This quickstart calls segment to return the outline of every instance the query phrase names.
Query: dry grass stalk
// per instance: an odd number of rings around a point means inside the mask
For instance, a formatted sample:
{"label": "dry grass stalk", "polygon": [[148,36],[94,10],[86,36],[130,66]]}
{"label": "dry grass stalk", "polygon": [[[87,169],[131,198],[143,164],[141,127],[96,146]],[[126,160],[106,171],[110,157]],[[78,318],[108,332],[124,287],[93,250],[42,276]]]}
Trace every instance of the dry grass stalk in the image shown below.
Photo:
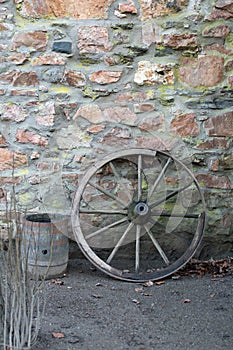
{"label": "dry grass stalk", "polygon": [[[13,200],[9,206],[7,199],[5,208],[7,228],[7,240],[1,240],[1,226],[0,229],[0,338],[0,347],[3,350],[15,350],[30,349],[37,339],[43,311],[44,300],[42,291],[44,279],[39,278],[39,275],[34,272],[32,280],[28,265],[28,251],[34,246],[34,252],[38,249],[35,247],[36,241],[30,242],[30,246],[24,243],[25,239],[23,230],[22,230],[20,217],[16,209],[16,197],[13,189]],[[15,224],[15,233],[11,224],[14,218]]]}

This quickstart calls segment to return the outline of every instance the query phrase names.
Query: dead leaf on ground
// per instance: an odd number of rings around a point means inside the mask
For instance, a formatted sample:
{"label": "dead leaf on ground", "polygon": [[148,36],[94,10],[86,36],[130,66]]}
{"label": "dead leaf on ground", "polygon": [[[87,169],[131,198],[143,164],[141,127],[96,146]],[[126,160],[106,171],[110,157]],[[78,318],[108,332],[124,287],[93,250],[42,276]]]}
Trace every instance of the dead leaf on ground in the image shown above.
{"label": "dead leaf on ground", "polygon": [[94,285],[97,286],[100,287],[98,286],[102,287],[105,286],[101,283],[99,282]]}
{"label": "dead leaf on ground", "polygon": [[213,278],[220,277],[221,277],[233,274],[233,258],[229,257],[224,259],[216,260],[210,259],[212,260],[202,261],[194,259],[193,259],[189,262],[181,269],[177,272],[176,272],[175,276],[184,276],[197,275],[201,277],[206,274],[211,274]]}
{"label": "dead leaf on ground", "polygon": [[52,335],[54,338],[61,339],[65,337],[66,336],[62,333],[57,333],[53,332]]}
{"label": "dead leaf on ground", "polygon": [[181,279],[179,278],[182,276],[176,275],[172,276],[172,279],[175,280]]}
{"label": "dead leaf on ground", "polygon": [[96,294],[92,294],[92,298],[93,297],[97,299],[100,299],[104,297],[101,295]]}
{"label": "dead leaf on ground", "polygon": [[143,288],[142,287],[139,287],[135,288],[135,290],[137,293],[141,293],[143,290]]}
{"label": "dead leaf on ground", "polygon": [[165,281],[159,281],[154,283],[157,285],[161,285],[165,284]]}
{"label": "dead leaf on ground", "polygon": [[64,281],[53,279],[50,281],[54,284],[59,285],[64,285]]}
{"label": "dead leaf on ground", "polygon": [[153,296],[153,294],[151,293],[143,293],[144,296]]}
{"label": "dead leaf on ground", "polygon": [[186,303],[190,303],[192,301],[190,299],[186,298],[186,300],[185,298],[183,302]]}
{"label": "dead leaf on ground", "polygon": [[153,282],[149,280],[149,281],[143,284],[143,286],[148,287],[152,286],[155,284]]}
{"label": "dead leaf on ground", "polygon": [[131,301],[138,305],[139,303],[140,305],[140,301],[136,300],[138,299],[134,299]]}

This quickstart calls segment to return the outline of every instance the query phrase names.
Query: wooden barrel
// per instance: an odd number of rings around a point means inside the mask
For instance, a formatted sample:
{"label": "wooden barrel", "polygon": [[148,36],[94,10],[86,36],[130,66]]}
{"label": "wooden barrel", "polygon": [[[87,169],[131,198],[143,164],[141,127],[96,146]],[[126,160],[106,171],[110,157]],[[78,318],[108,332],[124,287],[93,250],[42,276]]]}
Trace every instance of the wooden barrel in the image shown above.
{"label": "wooden barrel", "polygon": [[45,278],[47,279],[60,276],[64,274],[67,268],[69,253],[69,241],[67,235],[66,236],[68,224],[67,218],[59,215],[52,215],[44,213],[40,214],[30,214],[23,217],[22,226],[21,252],[24,263],[28,271],[34,278]]}

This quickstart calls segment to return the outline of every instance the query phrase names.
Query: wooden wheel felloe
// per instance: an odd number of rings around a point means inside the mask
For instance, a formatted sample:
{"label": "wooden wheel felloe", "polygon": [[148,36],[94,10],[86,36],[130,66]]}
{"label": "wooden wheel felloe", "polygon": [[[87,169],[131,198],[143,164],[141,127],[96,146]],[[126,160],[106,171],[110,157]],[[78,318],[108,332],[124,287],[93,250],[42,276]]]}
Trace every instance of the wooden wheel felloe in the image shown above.
{"label": "wooden wheel felloe", "polygon": [[75,194],[72,209],[72,226],[76,240],[81,250],[88,259],[98,268],[111,276],[122,280],[134,282],[155,281],[170,275],[187,263],[197,250],[203,235],[205,220],[205,205],[203,195],[197,181],[187,166],[169,154],[163,152],[146,149],[130,149],[113,153],[98,161],[86,172]]}

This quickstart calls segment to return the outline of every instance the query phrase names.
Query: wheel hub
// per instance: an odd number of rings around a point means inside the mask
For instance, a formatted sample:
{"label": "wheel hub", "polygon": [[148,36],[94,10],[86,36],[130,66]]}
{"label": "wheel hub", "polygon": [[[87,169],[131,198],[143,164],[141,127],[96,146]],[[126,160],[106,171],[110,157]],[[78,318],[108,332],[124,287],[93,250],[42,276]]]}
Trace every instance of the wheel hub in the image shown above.
{"label": "wheel hub", "polygon": [[148,206],[145,202],[139,202],[137,203],[133,202],[129,207],[128,212],[128,216],[129,220],[134,222],[134,223],[142,225],[148,222],[151,216],[151,212],[149,207]]}
{"label": "wheel hub", "polygon": [[142,202],[138,202],[140,203],[137,203],[134,209],[134,212],[138,215],[143,216],[147,214],[149,210],[149,209],[146,203]]}

